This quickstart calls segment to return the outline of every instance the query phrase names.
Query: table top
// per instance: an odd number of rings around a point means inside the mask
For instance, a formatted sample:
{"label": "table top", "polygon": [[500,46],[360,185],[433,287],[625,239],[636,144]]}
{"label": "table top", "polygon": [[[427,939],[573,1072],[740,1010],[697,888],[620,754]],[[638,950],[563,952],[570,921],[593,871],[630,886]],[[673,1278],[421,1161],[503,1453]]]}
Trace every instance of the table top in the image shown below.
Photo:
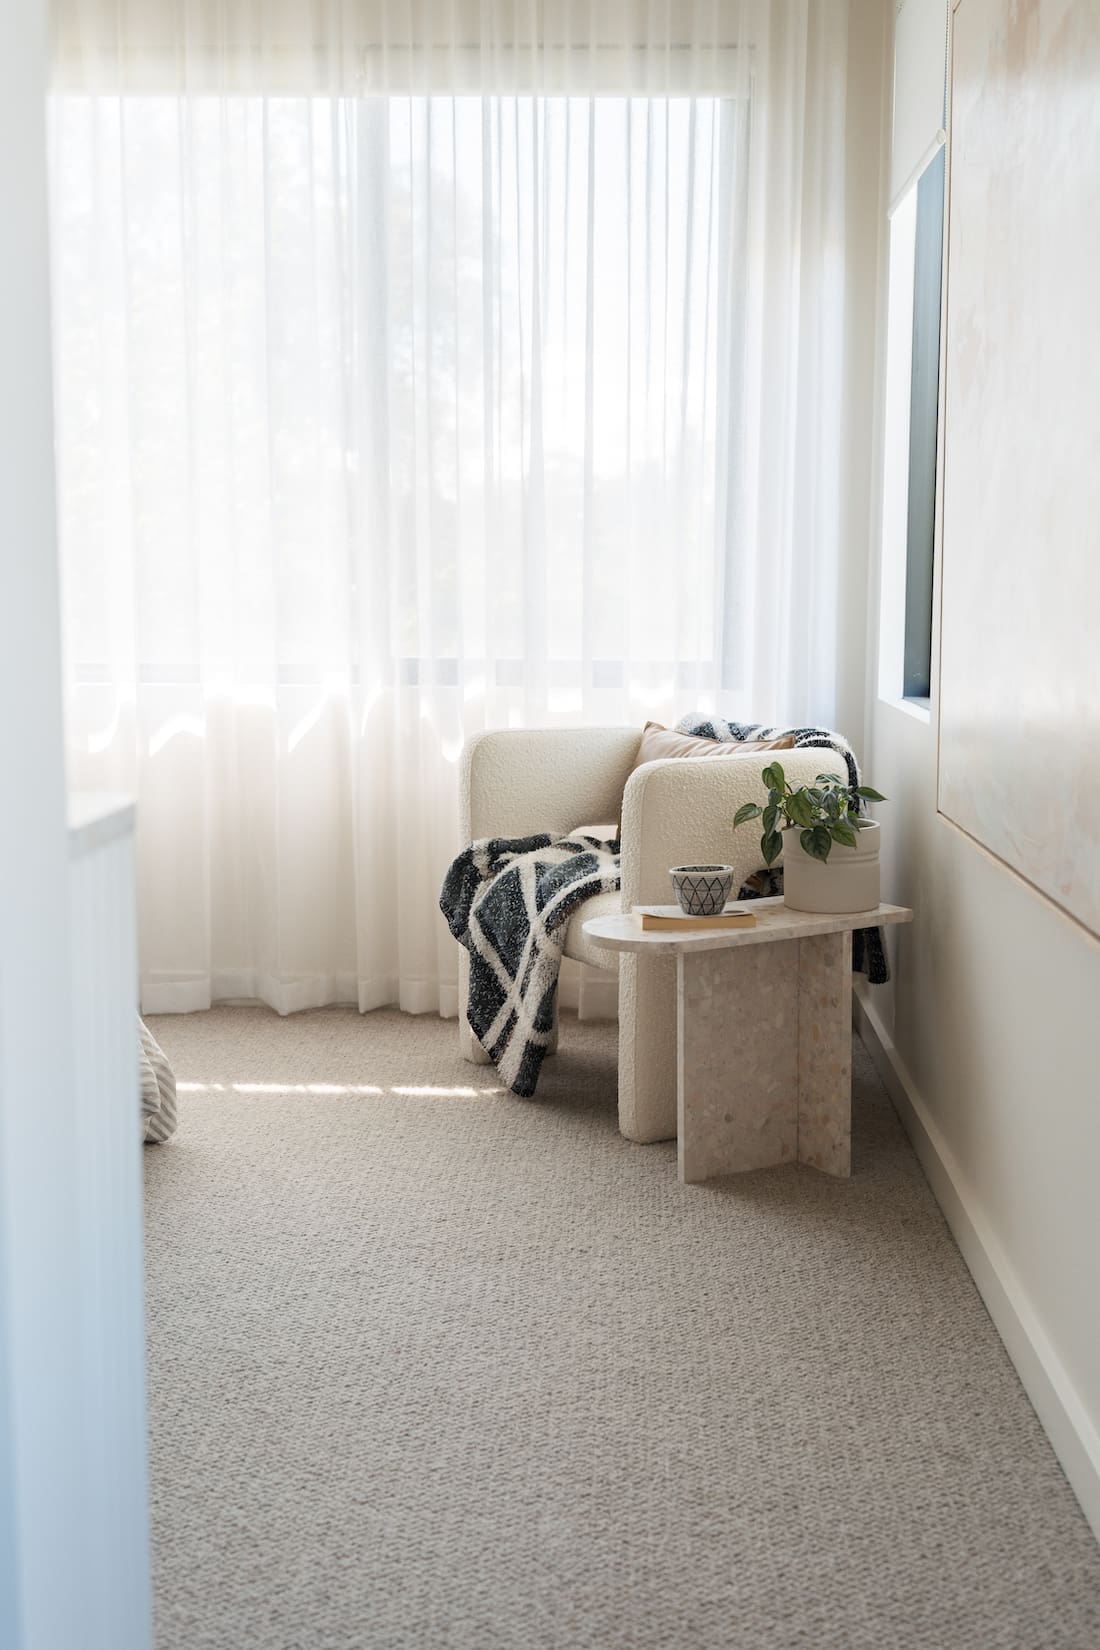
{"label": "table top", "polygon": [[884,904],[864,913],[822,914],[799,911],[786,906],[781,895],[776,897],[742,902],[726,909],[751,911],[756,918],[756,927],[741,929],[641,929],[640,919],[633,913],[591,918],[582,925],[585,933],[601,948],[612,951],[678,954],[683,952],[751,945],[909,922],[913,917],[912,909]]}

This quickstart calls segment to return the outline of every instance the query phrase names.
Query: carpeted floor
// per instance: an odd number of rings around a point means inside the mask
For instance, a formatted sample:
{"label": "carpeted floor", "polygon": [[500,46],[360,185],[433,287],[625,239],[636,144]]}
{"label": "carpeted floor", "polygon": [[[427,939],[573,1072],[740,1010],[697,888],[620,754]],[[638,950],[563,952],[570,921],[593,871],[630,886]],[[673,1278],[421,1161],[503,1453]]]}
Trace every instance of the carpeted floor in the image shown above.
{"label": "carpeted floor", "polygon": [[453,1022],[332,1010],[281,1019],[262,1009],[226,1009],[152,1022],[184,1085],[178,1138],[146,1152],[152,1481],[159,1650],[835,1650],[1085,1650],[1100,1643],[1100,1556],[863,1051],[856,1045],[855,1175],[847,1184],[792,1167],[695,1189],[677,1184],[674,1146],[633,1147],[615,1131],[615,1029],[567,1021],[534,1103],[504,1097],[491,1071],[458,1060]]}

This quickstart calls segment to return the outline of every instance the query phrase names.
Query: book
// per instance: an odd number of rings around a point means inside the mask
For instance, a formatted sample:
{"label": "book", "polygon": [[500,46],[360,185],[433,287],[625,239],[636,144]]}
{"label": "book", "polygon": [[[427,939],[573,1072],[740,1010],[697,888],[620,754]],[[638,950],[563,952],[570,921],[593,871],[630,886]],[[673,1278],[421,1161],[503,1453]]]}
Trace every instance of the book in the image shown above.
{"label": "book", "polygon": [[727,905],[722,913],[711,916],[694,917],[686,915],[678,905],[634,906],[643,930],[690,930],[747,929],[756,927],[756,918],[752,911],[738,905]]}

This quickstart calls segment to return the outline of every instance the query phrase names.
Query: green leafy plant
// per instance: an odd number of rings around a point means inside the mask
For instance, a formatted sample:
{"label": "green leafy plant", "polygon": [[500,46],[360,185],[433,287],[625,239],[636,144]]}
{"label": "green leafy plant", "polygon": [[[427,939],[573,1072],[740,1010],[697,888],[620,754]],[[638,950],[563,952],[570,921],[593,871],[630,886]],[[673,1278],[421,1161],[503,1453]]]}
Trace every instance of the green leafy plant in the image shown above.
{"label": "green leafy plant", "polygon": [[861,800],[886,801],[882,794],[868,786],[850,787],[846,780],[835,774],[818,774],[812,786],[801,785],[793,788],[788,784],[781,764],[775,761],[763,770],[762,779],[768,790],[768,801],[764,807],[748,802],[738,809],[734,819],[735,827],[758,818],[762,820],[761,850],[766,864],[770,867],[782,850],[781,830],[799,828],[801,847],[813,858],[826,863],[834,843],[855,847],[858,832],[872,822],[860,817]]}

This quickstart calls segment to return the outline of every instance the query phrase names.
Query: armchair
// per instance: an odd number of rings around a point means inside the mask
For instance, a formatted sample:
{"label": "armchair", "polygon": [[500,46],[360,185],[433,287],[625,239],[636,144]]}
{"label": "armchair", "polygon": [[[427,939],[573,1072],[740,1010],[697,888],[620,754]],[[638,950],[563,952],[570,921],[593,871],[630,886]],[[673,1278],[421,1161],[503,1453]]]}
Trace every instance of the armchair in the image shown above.
{"label": "armchair", "polygon": [[[757,830],[733,830],[733,815],[743,802],[760,799],[762,770],[777,758],[773,751],[697,760],[672,759],[649,762],[632,772],[641,734],[635,727],[496,731],[473,737],[463,754],[459,828],[464,842],[491,836],[519,836],[541,831],[564,834],[582,824],[621,819],[622,894],[601,895],[580,906],[565,931],[565,956],[619,973],[619,1127],[625,1137],[644,1143],[676,1137],[676,1018],[675,962],[667,958],[616,957],[596,949],[582,931],[587,918],[644,903],[670,903],[669,866],[699,860],[733,865],[735,888],[762,865]],[[811,782],[822,766],[823,751],[784,750],[779,758],[793,783]],[[468,963],[461,953],[459,1034],[462,1056],[476,1064],[488,1061],[465,1021]]]}

